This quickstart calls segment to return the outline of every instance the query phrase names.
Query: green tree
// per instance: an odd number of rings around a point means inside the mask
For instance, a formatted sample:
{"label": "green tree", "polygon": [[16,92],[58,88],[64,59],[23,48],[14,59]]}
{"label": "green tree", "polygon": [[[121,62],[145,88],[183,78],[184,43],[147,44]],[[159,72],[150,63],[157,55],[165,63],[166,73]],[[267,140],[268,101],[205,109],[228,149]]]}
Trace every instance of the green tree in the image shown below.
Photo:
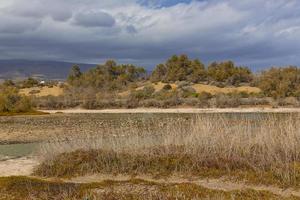
{"label": "green tree", "polygon": [[250,83],[253,79],[253,75],[250,69],[246,67],[241,67],[235,66],[234,62],[230,61],[227,61],[223,62],[219,62],[221,63],[214,62],[209,65],[207,71],[208,75],[211,80],[221,82],[225,82],[230,85],[237,85],[241,83]]}
{"label": "green tree", "polygon": [[160,64],[156,67],[151,76],[151,80],[154,82],[162,81],[165,82],[186,81],[195,82],[195,83],[206,79],[206,72],[204,64],[202,63],[198,60],[190,60],[187,55],[181,55],[179,56],[175,55],[170,58],[169,58],[165,64]]}
{"label": "green tree", "polygon": [[71,71],[70,75],[68,79],[70,85],[77,87],[86,88],[93,88],[99,90],[119,90],[138,80],[139,78],[143,77],[146,72],[144,68],[134,66],[129,64],[125,65],[119,65],[113,60],[109,60],[101,65],[97,65],[96,67],[91,69],[84,73],[81,73],[77,67],[73,67]]}

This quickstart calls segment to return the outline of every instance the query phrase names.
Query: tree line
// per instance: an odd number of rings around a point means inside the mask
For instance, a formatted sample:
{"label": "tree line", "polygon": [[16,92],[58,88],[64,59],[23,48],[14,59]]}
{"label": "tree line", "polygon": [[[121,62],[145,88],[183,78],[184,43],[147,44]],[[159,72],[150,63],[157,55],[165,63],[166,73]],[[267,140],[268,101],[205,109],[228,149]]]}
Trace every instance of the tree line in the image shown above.
{"label": "tree line", "polygon": [[100,90],[111,91],[117,91],[127,89],[136,85],[136,83],[142,80],[149,80],[153,82],[173,83],[183,81],[191,83],[199,83],[215,85],[220,87],[229,86],[251,85],[260,88],[264,96],[279,98],[284,97],[300,97],[300,70],[297,66],[277,67],[273,67],[258,73],[253,73],[250,68],[243,66],[237,66],[233,61],[213,62],[207,66],[198,59],[191,60],[187,55],[174,55],[168,59],[165,63],[158,64],[150,75],[146,73],[146,70],[142,67],[138,67],[130,64],[124,65],[118,65],[114,60],[109,60],[105,63],[83,73],[81,71],[79,66],[73,66],[67,81],[70,86],[85,88],[96,88]]}

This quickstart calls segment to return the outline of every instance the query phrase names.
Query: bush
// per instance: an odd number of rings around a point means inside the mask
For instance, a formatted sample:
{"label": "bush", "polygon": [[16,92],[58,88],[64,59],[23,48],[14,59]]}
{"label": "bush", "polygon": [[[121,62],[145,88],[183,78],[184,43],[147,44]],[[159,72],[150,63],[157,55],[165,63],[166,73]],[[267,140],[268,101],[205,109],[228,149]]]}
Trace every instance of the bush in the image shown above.
{"label": "bush", "polygon": [[180,97],[186,98],[189,97],[196,97],[199,95],[195,92],[197,91],[192,87],[188,86],[184,86],[186,87],[183,87],[179,89],[179,93]]}
{"label": "bush", "polygon": [[258,87],[262,89],[263,92],[266,96],[278,98],[286,97],[290,97],[292,96],[296,97],[300,96],[300,70],[296,67],[287,67],[285,68],[272,68],[263,72],[262,73],[258,79]]}
{"label": "bush", "polygon": [[239,98],[235,97],[230,97],[224,94],[218,94],[216,97],[216,106],[219,108],[225,108],[229,107],[233,108],[234,107],[238,107],[240,104]]}
{"label": "bush", "polygon": [[182,100],[184,105],[189,106],[195,107],[199,105],[199,100],[196,98],[186,98]]}
{"label": "bush", "polygon": [[136,90],[132,91],[130,95],[131,99],[135,99],[139,100],[151,98],[153,93],[155,92],[155,88],[152,86],[145,86],[144,88],[140,90]]}
{"label": "bush", "polygon": [[29,93],[29,94],[34,95],[40,93],[40,90],[31,90]]}
{"label": "bush", "polygon": [[177,83],[178,88],[181,88],[186,87],[190,85],[190,83],[186,81],[181,81]]}
{"label": "bush", "polygon": [[168,84],[164,85],[165,86],[161,89],[166,90],[172,90],[172,86],[169,84]]}
{"label": "bush", "polygon": [[240,98],[239,100],[241,105],[250,106],[265,105],[270,105],[270,103],[267,99],[263,98],[249,97],[247,98]]}
{"label": "bush", "polygon": [[33,78],[29,78],[25,80],[21,83],[21,87],[24,88],[29,88],[34,87],[39,85],[39,84],[38,80],[37,80]]}
{"label": "bush", "polygon": [[29,98],[24,96],[19,95],[17,90],[15,88],[9,87],[5,87],[1,89],[0,94],[0,112],[5,113],[18,113],[29,112],[33,110],[31,102]]}
{"label": "bush", "polygon": [[182,101],[178,98],[174,96],[174,97],[171,98],[163,101],[161,101],[161,106],[164,108],[168,108],[177,106],[182,104]]}
{"label": "bush", "polygon": [[208,100],[214,97],[213,96],[211,93],[205,92],[201,92],[198,96],[199,100]]}
{"label": "bush", "polygon": [[140,108],[141,107],[153,107],[157,108],[161,107],[161,102],[155,99],[147,99],[142,101],[139,103]]}
{"label": "bush", "polygon": [[299,102],[297,98],[295,97],[288,97],[286,98],[280,99],[278,104],[281,106],[286,106],[299,107]]}

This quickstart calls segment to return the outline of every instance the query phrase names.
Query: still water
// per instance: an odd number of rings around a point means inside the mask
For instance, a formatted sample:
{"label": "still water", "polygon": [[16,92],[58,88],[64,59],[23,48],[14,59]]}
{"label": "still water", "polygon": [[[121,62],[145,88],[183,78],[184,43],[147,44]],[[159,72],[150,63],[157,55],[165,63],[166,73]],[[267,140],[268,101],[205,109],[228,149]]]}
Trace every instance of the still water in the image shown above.
{"label": "still water", "polygon": [[16,158],[30,155],[38,148],[39,144],[37,143],[30,143],[28,144],[16,144],[0,145],[0,161],[5,159],[12,158]]}

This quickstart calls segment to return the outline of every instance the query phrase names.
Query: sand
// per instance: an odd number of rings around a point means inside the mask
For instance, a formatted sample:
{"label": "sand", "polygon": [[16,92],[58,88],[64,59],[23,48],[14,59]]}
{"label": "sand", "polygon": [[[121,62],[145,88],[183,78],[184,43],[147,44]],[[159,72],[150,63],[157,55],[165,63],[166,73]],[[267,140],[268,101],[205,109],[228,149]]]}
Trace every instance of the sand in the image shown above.
{"label": "sand", "polygon": [[38,163],[37,159],[28,157],[24,157],[16,159],[4,160],[0,161],[0,177],[19,176],[30,176],[33,171],[34,167],[38,165],[39,161]]}

